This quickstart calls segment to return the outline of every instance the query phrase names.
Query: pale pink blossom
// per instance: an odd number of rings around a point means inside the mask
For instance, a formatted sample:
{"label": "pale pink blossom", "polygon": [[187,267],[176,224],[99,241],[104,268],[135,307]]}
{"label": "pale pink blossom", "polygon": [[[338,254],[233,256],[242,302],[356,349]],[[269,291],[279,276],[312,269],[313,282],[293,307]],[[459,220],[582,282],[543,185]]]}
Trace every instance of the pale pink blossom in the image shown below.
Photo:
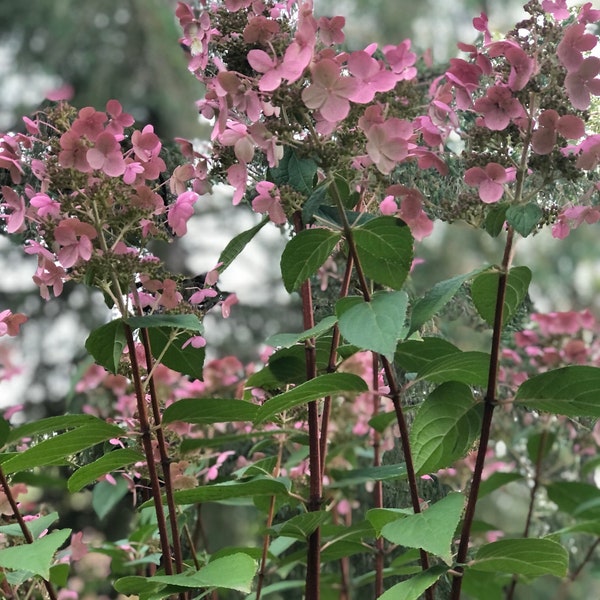
{"label": "pale pink blossom", "polygon": [[6,335],[14,337],[19,334],[19,327],[28,320],[27,316],[21,313],[12,313],[11,310],[7,309],[0,312],[0,337]]}
{"label": "pale pink blossom", "polygon": [[107,115],[103,112],[97,111],[92,107],[85,107],[80,110],[77,117],[71,126],[71,130],[76,136],[81,137],[85,136],[89,140],[93,142],[100,134],[104,132],[104,124],[107,120]]}
{"label": "pale pink blossom", "polygon": [[595,35],[590,33],[585,33],[586,23],[576,23],[566,28],[562,39],[557,47],[557,55],[560,61],[566,69],[570,72],[579,68],[584,59],[583,52],[592,50],[597,45],[597,39]]}
{"label": "pale pink blossom", "polygon": [[347,60],[347,66],[350,73],[356,80],[357,84],[354,91],[349,95],[349,99],[353,102],[362,103],[368,103],[372,101],[376,93],[388,91],[394,88],[399,78],[390,71],[386,70],[383,64],[375,59],[365,51],[358,51],[350,54]]}
{"label": "pale pink blossom", "polygon": [[384,174],[390,173],[396,165],[404,160],[408,157],[411,146],[410,142],[414,132],[412,123],[394,117],[380,124],[375,124],[369,127],[365,132],[367,139],[366,149],[369,157],[377,167],[380,172]]}
{"label": "pale pink blossom", "polygon": [[398,81],[411,80],[415,78],[417,74],[417,70],[414,66],[418,56],[410,50],[411,44],[410,40],[407,39],[396,45],[387,45],[383,47],[383,52],[386,59],[392,70],[398,76]]}
{"label": "pale pink blossom", "polygon": [[343,44],[345,37],[343,32],[343,28],[345,25],[345,18],[342,16],[335,16],[331,18],[323,17],[318,19],[319,36],[324,45],[328,46],[332,46],[336,44]]}
{"label": "pale pink blossom", "polygon": [[3,185],[0,189],[1,197],[0,206],[3,212],[0,216],[0,218],[5,219],[7,224],[6,231],[10,234],[20,232],[25,229],[25,205],[23,197],[18,194],[11,188]]}
{"label": "pale pink blossom", "polygon": [[54,231],[55,242],[60,246],[57,255],[58,260],[65,269],[72,267],[80,261],[88,261],[91,257],[93,250],[92,240],[97,237],[97,233],[94,227],[87,223],[82,222],[77,218],[69,218],[61,220]]}
{"label": "pale pink blossom", "polygon": [[484,44],[486,45],[490,43],[492,39],[490,31],[489,32],[488,18],[487,13],[481,12],[479,17],[473,18],[472,23],[474,28],[478,31],[484,33]]}
{"label": "pale pink blossom", "polygon": [[42,219],[49,218],[57,218],[60,214],[60,203],[54,200],[44,193],[37,193],[30,199],[30,203],[37,211],[38,216]]}
{"label": "pale pink blossom", "polygon": [[600,10],[593,9],[592,6],[593,6],[592,2],[587,2],[581,6],[578,16],[578,21],[586,24],[591,23],[597,23],[600,19]]}
{"label": "pale pink blossom", "polygon": [[566,75],[564,83],[569,98],[576,109],[585,110],[589,108],[591,100],[591,95],[600,95],[600,79],[595,78],[600,72],[600,58],[593,56],[589,56],[583,60],[579,67],[575,70],[571,71]]}
{"label": "pale pink blossom", "polygon": [[532,136],[532,149],[538,154],[549,154],[555,146],[558,132],[566,139],[580,139],[585,133],[585,125],[582,119],[574,115],[565,115],[561,116],[553,109],[548,109],[541,113],[538,119],[538,127],[534,132]]}
{"label": "pale pink blossom", "polygon": [[272,182],[262,181],[256,184],[256,190],[258,194],[252,201],[252,207],[256,212],[263,213],[267,213],[271,221],[276,224],[281,225],[288,221],[281,205],[281,199],[277,188]]}
{"label": "pale pink blossom", "polygon": [[59,163],[61,167],[72,168],[84,173],[92,172],[92,168],[87,161],[87,156],[88,144],[82,139],[80,135],[71,129],[63,134],[60,139],[60,144],[61,150],[58,157]]}
{"label": "pale pink blossom", "polygon": [[125,171],[125,161],[122,154],[120,145],[113,134],[108,132],[103,132],[96,138],[94,146],[88,149],[86,155],[88,164],[94,169],[101,170],[107,175],[111,177],[116,177],[122,175]]}
{"label": "pale pink blossom", "polygon": [[511,90],[507,87],[500,85],[496,85],[489,88],[485,96],[476,100],[474,104],[475,110],[483,115],[483,124],[490,130],[497,131],[504,130],[509,124],[514,119],[525,116],[525,112],[522,105],[512,94]]}
{"label": "pale pink blossom", "polygon": [[506,169],[497,163],[491,162],[483,168],[479,167],[472,167],[465,172],[464,179],[468,185],[478,187],[480,199],[486,203],[494,203],[500,200],[504,192],[504,184],[510,180],[510,176]]}
{"label": "pale pink blossom", "polygon": [[569,18],[570,14],[568,9],[566,0],[542,0],[542,6],[543,10],[553,15],[557,21],[561,21],[565,20]]}
{"label": "pale pink blossom", "polygon": [[187,232],[187,223],[194,213],[194,206],[198,199],[198,194],[192,191],[186,191],[178,196],[174,204],[169,207],[167,219],[168,224],[177,236],[184,236]]}
{"label": "pale pink blossom", "polygon": [[177,289],[177,283],[171,279],[165,279],[162,284],[162,292],[158,298],[157,303],[167,309],[176,309],[182,300],[182,294]]}

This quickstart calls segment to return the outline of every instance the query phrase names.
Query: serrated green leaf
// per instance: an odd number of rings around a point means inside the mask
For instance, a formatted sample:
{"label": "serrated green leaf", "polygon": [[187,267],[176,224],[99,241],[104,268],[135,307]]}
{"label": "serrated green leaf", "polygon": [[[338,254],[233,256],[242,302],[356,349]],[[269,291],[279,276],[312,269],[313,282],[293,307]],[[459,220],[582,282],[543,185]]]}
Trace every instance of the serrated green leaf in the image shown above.
{"label": "serrated green leaf", "polygon": [[98,418],[96,421],[42,441],[6,461],[2,465],[4,472],[8,474],[30,469],[41,466],[53,464],[94,445],[112,438],[119,438],[125,433],[120,427],[106,423]]}
{"label": "serrated green leaf", "polygon": [[256,425],[270,419],[279,413],[300,405],[328,396],[367,391],[368,387],[365,381],[357,375],[345,373],[331,373],[320,376],[301,384],[289,391],[269,399],[258,411],[255,421]]}
{"label": "serrated green leaf", "polygon": [[448,569],[442,565],[437,565],[410,578],[392,587],[379,597],[379,600],[418,600],[424,592],[434,584]]}
{"label": "serrated green leaf", "polygon": [[581,416],[600,417],[600,367],[573,365],[550,371],[534,376],[527,380],[519,387],[515,399],[516,404],[524,405],[534,410],[544,411],[572,417]]}
{"label": "serrated green leaf", "polygon": [[171,337],[172,329],[168,327],[149,328],[148,332],[152,354],[155,359],[159,358],[162,364],[175,371],[199,380],[203,380],[203,369],[205,357],[205,348],[194,348],[191,344],[183,347],[190,335]]}
{"label": "serrated green leaf", "polygon": [[451,493],[441,500],[430,506],[423,512],[404,517],[396,521],[384,525],[381,531],[383,536],[392,543],[413,548],[420,548],[439,557],[448,565],[452,564],[451,544],[463,511],[464,503],[464,495],[457,493]]}
{"label": "serrated green leaf", "polygon": [[305,225],[313,222],[315,213],[318,212],[322,204],[331,202],[328,199],[328,190],[330,182],[327,180],[313,190],[309,197],[303,205],[302,210],[302,221]]}
{"label": "serrated green leaf", "polygon": [[368,510],[366,515],[368,520],[375,531],[377,537],[379,537],[384,526],[390,523],[396,522],[399,519],[414,515],[413,510],[408,508],[400,509],[390,509],[376,508]]}
{"label": "serrated green leaf", "polygon": [[341,303],[336,303],[336,313],[338,317],[338,324],[340,332],[349,343],[382,354],[392,361],[398,341],[406,334],[407,329],[405,319],[408,302],[408,295],[402,291],[394,292],[376,292],[372,297],[370,302],[360,302],[347,309],[346,299]]}
{"label": "serrated green leaf", "polygon": [[317,165],[315,161],[309,158],[299,158],[295,151],[292,151],[287,165],[288,175],[288,182],[291,187],[305,195],[310,196],[313,190],[313,184],[317,170]]}
{"label": "serrated green leaf", "polygon": [[[229,482],[220,484],[206,485],[197,488],[186,490],[182,490],[174,492],[174,497],[177,504],[191,504],[222,501],[237,498],[242,498],[265,495],[272,496],[288,496],[288,489],[283,481],[265,478],[242,482]],[[144,503],[141,508],[153,505],[151,500]],[[167,501],[163,497],[163,503]]]}
{"label": "serrated green leaf", "polygon": [[126,345],[127,345],[122,319],[116,319],[92,331],[85,342],[85,348],[94,358],[97,363],[111,373],[116,374],[119,366],[120,358]]}
{"label": "serrated green leaf", "polygon": [[508,208],[506,212],[506,220],[522,237],[527,237],[531,232],[535,230],[543,216],[543,211],[536,203],[529,203],[525,205],[513,205]]}
{"label": "serrated green leaf", "polygon": [[401,288],[412,266],[413,254],[413,238],[409,228],[401,219],[389,216],[381,216],[373,219],[361,226],[352,230],[360,262],[366,276],[378,283],[385,285],[397,290]]}
{"label": "serrated green leaf", "polygon": [[25,567],[27,571],[48,580],[50,576],[50,567],[55,553],[58,549],[65,541],[71,533],[71,529],[61,529],[48,534],[36,540],[32,544],[28,544],[0,549],[0,566],[4,568],[15,570],[21,570]]}
{"label": "serrated green leaf", "polygon": [[489,364],[490,357],[487,353],[475,351],[455,353],[430,361],[428,365],[418,372],[419,379],[424,379],[436,383],[442,383],[448,381],[453,381],[460,382],[470,385],[484,386],[487,384]]}
{"label": "serrated green leaf", "polygon": [[90,464],[85,465],[79,468],[68,480],[68,488],[71,493],[77,492],[90,483],[94,482],[100,477],[122,467],[145,460],[144,455],[134,450],[121,448],[109,452]]}
{"label": "serrated green leaf", "polygon": [[416,414],[410,433],[411,446],[413,450],[413,462],[417,474],[431,473],[449,466],[456,460],[465,456],[472,447],[480,432],[483,404],[476,404],[469,386],[461,383],[447,382],[436,388],[423,403]]}
{"label": "serrated green leaf", "polygon": [[162,422],[166,424],[176,421],[199,424],[206,424],[230,422],[253,421],[259,408],[257,405],[242,400],[219,398],[189,398],[176,401],[165,409]]}
{"label": "serrated green leaf", "polygon": [[499,203],[490,207],[484,223],[484,227],[485,229],[491,237],[497,237],[503,229],[506,221],[506,213],[509,206],[507,203]]}
{"label": "serrated green leaf", "polygon": [[521,575],[530,578],[549,574],[559,577],[563,577],[567,574],[568,564],[568,553],[560,544],[549,539],[506,539],[484,545],[478,550],[475,557],[469,564],[469,569],[495,573],[500,572]]}
{"label": "serrated green leaf", "polygon": [[454,354],[460,354],[461,350],[449,342],[441,338],[424,338],[421,340],[408,340],[403,342],[398,345],[395,355],[395,361],[407,372],[414,373],[422,371],[433,361]]}
{"label": "serrated green leaf", "polygon": [[225,248],[221,253],[217,262],[219,274],[220,273],[224,272],[244,249],[246,246],[256,235],[270,220],[267,216],[256,225],[232,238]]}
{"label": "serrated green leaf", "polygon": [[[26,525],[33,538],[36,539],[55,522],[58,520],[59,516],[57,512],[52,512],[52,513],[30,520],[26,521]],[[20,526],[17,522],[9,525],[0,526],[0,532],[6,535],[24,537]]]}
{"label": "serrated green leaf", "polygon": [[54,417],[50,417],[22,425],[11,430],[6,443],[13,443],[25,437],[33,437],[50,433],[54,433],[65,430],[79,427],[85,425],[92,424],[98,421],[98,418],[92,415],[63,415]]}
{"label": "serrated green leaf", "polygon": [[424,324],[433,318],[455,295],[464,283],[488,267],[483,267],[462,275],[456,276],[450,279],[440,282],[435,285],[425,294],[414,303],[411,313],[411,323],[408,335],[410,335]]}
{"label": "serrated green leaf", "polygon": [[331,520],[331,513],[327,511],[314,511],[297,515],[282,523],[277,524],[270,528],[271,532],[278,536],[289,537],[300,540],[306,540],[314,531],[325,523]]}
{"label": "serrated green leaf", "polygon": [[147,329],[162,328],[170,328],[203,333],[203,325],[197,316],[192,314],[154,314],[146,316],[130,317],[125,321],[132,329],[143,328]]}
{"label": "serrated green leaf", "polygon": [[309,329],[299,333],[284,333],[274,334],[265,340],[266,345],[274,347],[290,347],[297,343],[311,338],[320,336],[328,331],[336,324],[337,320],[336,316],[328,316],[322,320],[316,325]]}
{"label": "serrated green leaf", "polygon": [[348,470],[334,469],[330,469],[330,475],[333,480],[327,487],[333,489],[365,484],[374,481],[387,481],[406,478],[406,468],[404,463],[399,464],[385,465]]}
{"label": "serrated green leaf", "polygon": [[321,267],[330,255],[341,237],[339,233],[324,229],[317,228],[302,231],[289,241],[283,252],[280,265],[285,288],[290,293],[300,287],[303,282]]}
{"label": "serrated green leaf", "polygon": [[[479,274],[474,280],[471,287],[471,295],[474,303],[480,315],[490,326],[494,325],[498,287],[500,277],[500,273],[496,271]],[[526,297],[532,274],[528,267],[521,266],[510,269],[507,282],[503,313],[503,324],[509,321]]]}

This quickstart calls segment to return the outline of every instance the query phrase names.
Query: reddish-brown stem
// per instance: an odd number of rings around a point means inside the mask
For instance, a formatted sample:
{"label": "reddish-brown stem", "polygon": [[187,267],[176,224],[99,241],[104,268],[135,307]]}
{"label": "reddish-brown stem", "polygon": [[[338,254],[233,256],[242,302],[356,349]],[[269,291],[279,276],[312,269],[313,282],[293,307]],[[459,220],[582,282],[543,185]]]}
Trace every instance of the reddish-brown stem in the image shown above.
{"label": "reddish-brown stem", "polygon": [[500,354],[500,347],[503,321],[504,305],[514,237],[514,230],[509,227],[507,236],[501,270],[498,283],[493,330],[489,371],[479,443],[474,470],[465,511],[456,561],[458,566],[454,569],[458,572],[453,578],[451,595],[450,600],[459,600],[461,594],[463,565],[466,561],[467,557],[472,525],[488,447],[493,414],[496,403],[496,393]]}
{"label": "reddish-brown stem", "polygon": [[[5,494],[11,508],[25,539],[28,544],[32,544],[34,541],[33,537],[24,520],[21,514],[17,503],[11,491],[7,479],[0,465],[0,485]],[[50,600],[57,600],[57,596],[50,581],[43,579],[43,584]]]}
{"label": "reddish-brown stem", "polygon": [[[154,428],[160,457],[163,480],[163,487],[166,496],[173,548],[176,572],[183,573],[183,557],[179,529],[177,521],[177,513],[173,493],[170,470],[170,459],[167,450],[164,432],[161,424],[162,420],[162,416],[155,385],[153,377],[150,377],[148,383],[148,390],[150,395],[154,424]],[[152,373],[153,369],[153,365],[149,335],[147,329],[141,329],[141,337],[145,353],[147,373]]]}
{"label": "reddish-brown stem", "polygon": [[173,574],[173,569],[165,516],[161,495],[161,487],[153,453],[151,433],[151,429],[148,416],[147,405],[144,393],[132,330],[125,322],[123,325],[126,337],[137,404],[138,416],[140,424],[140,433],[148,470],[152,495],[156,516],[164,568],[167,575]]}

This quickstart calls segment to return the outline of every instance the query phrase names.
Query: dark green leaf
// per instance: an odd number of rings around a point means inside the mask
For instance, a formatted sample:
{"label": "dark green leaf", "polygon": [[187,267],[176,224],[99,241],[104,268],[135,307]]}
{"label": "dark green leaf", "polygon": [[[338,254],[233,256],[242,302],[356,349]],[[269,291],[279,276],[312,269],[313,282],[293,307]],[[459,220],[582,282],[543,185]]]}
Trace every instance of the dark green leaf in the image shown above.
{"label": "dark green leaf", "polygon": [[328,487],[331,488],[343,488],[351,486],[360,485],[375,481],[387,481],[406,478],[406,468],[404,463],[400,464],[384,465],[380,466],[346,470],[336,469],[331,469],[330,474],[333,480]]}
{"label": "dark green leaf", "polygon": [[380,596],[378,600],[418,600],[424,592],[434,584],[448,569],[442,565],[437,565],[422,572],[404,581],[393,586]]}
{"label": "dark green leaf", "polygon": [[600,519],[600,490],[594,485],[583,482],[573,481],[558,481],[547,484],[546,488],[549,499],[556,504],[561,511],[573,516],[576,515],[584,519]]}
{"label": "dark green leaf", "polygon": [[463,284],[466,281],[482,271],[485,267],[463,274],[438,283],[431,288],[428,292],[414,303],[411,314],[411,324],[408,335],[419,329],[423,325],[437,314],[454,296]]}
{"label": "dark green leaf", "polygon": [[[56,521],[58,520],[59,516],[57,512],[52,512],[52,513],[26,521],[26,526],[35,540]],[[6,535],[24,537],[22,530],[18,523],[14,523],[8,525],[0,526],[0,532]]]}
{"label": "dark green leaf", "polygon": [[302,208],[302,221],[305,225],[310,223],[314,220],[314,216],[319,210],[322,204],[329,203],[327,191],[328,193],[329,182],[327,181],[317,187],[316,187],[304,204]]}
{"label": "dark green leaf", "polygon": [[[473,301],[480,315],[490,326],[494,325],[498,287],[500,273],[496,271],[490,271],[481,274],[475,278],[470,289]],[[522,266],[510,270],[507,282],[503,313],[503,325],[510,320],[526,296],[531,279],[531,272],[529,268]]]}
{"label": "dark green leaf", "polygon": [[461,350],[449,342],[441,338],[424,338],[421,340],[409,340],[399,344],[395,356],[395,361],[406,371],[410,373],[414,373],[422,371],[434,360],[454,354],[460,354]]}
{"label": "dark green leaf", "polygon": [[91,332],[86,341],[85,346],[86,350],[92,355],[97,363],[113,374],[117,373],[120,360],[123,350],[127,344],[123,327],[123,323],[121,319],[116,319],[98,328]]}
{"label": "dark green leaf", "polygon": [[203,368],[205,357],[205,348],[194,348],[191,344],[183,348],[183,346],[190,336],[189,334],[172,337],[172,330],[167,327],[151,328],[148,331],[152,353],[155,359],[160,358],[161,363],[171,369],[183,374],[199,380],[203,380]]}
{"label": "dark green leaf", "polygon": [[503,229],[506,221],[506,213],[509,206],[507,203],[499,203],[490,207],[490,208],[485,220],[484,227],[485,229],[491,237],[497,237]]}
{"label": "dark green leaf", "polygon": [[548,456],[557,437],[555,432],[547,430],[541,431],[534,431],[529,434],[527,438],[527,449],[529,457],[533,464],[537,464],[540,459],[543,460]]}
{"label": "dark green leaf", "polygon": [[144,460],[144,456],[139,452],[129,449],[117,449],[102,456],[102,457],[91,463],[79,468],[68,480],[68,488],[71,493],[77,492],[90,483],[94,482],[100,477],[122,467]]}
{"label": "dark green leaf", "polygon": [[163,418],[165,424],[177,421],[199,424],[206,424],[230,422],[253,421],[256,416],[259,407],[252,403],[236,399],[210,398],[190,398],[177,401],[166,408]]}
{"label": "dark green leaf", "polygon": [[461,382],[470,385],[484,386],[487,384],[489,364],[490,357],[487,353],[475,351],[457,353],[430,361],[428,365],[418,373],[419,379],[424,379],[436,383],[451,381]]}
{"label": "dark green leaf", "polygon": [[523,479],[523,475],[517,472],[495,472],[482,482],[479,491],[478,498],[482,498],[484,496],[509,483]]}
{"label": "dark green leaf", "polygon": [[413,510],[408,508],[400,509],[391,509],[375,508],[367,511],[367,518],[374,530],[377,537],[379,537],[384,526],[397,520],[414,514]]}
{"label": "dark green leaf", "polygon": [[13,443],[25,437],[32,437],[61,431],[95,423],[99,420],[94,415],[82,415],[66,415],[50,417],[22,425],[11,430],[8,438],[7,443]]}
{"label": "dark green leaf", "polygon": [[336,316],[328,316],[313,327],[300,333],[284,333],[274,334],[265,340],[266,345],[274,347],[289,347],[299,342],[315,337],[317,337],[328,331],[336,324],[337,320]]}
{"label": "dark green leaf", "polygon": [[419,408],[410,432],[410,436],[414,465],[417,474],[431,473],[449,466],[456,460],[465,456],[472,447],[480,432],[483,404],[474,402],[471,390],[468,385],[455,382],[447,382],[436,388]]}
{"label": "dark green leaf", "polygon": [[270,531],[278,536],[291,537],[300,540],[305,540],[319,527],[331,519],[331,513],[327,511],[315,511],[297,515],[286,521],[273,526]]}
{"label": "dark green leaf", "polygon": [[530,203],[525,205],[513,205],[508,208],[506,212],[506,221],[521,235],[526,238],[531,232],[535,230],[543,216],[543,211],[536,203]]}
{"label": "dark green leaf", "polygon": [[407,328],[405,322],[406,311],[408,303],[408,296],[404,291],[398,292],[376,292],[372,297],[370,302],[359,301],[350,308],[346,302],[336,303],[336,311],[340,332],[349,343],[381,354],[392,360],[398,341],[406,334]]}
{"label": "dark green leaf", "polygon": [[243,251],[246,246],[256,235],[270,220],[268,217],[266,217],[256,225],[232,238],[220,255],[218,261],[218,271],[221,273],[227,269],[239,254]]}
{"label": "dark green leaf", "polygon": [[297,386],[291,390],[270,399],[259,409],[256,419],[257,424],[269,420],[277,414],[303,404],[329,396],[335,396],[347,393],[363,392],[368,390],[367,383],[357,375],[345,373],[330,373],[315,378]]}
{"label": "dark green leaf", "polygon": [[288,242],[281,257],[281,269],[283,280],[286,290],[290,293],[300,287],[303,282],[321,267],[330,255],[341,237],[339,233],[324,229],[313,229],[303,230]]}
{"label": "dark green leaf", "polygon": [[10,432],[10,423],[6,420],[4,418],[0,418],[0,447],[5,445],[8,439]]}
{"label": "dark green leaf", "polygon": [[534,410],[545,411],[557,414],[573,417],[579,416],[600,417],[600,367],[574,365],[561,368],[534,376],[524,382],[518,390],[515,399],[515,403],[526,406]]}
{"label": "dark green leaf", "polygon": [[423,512],[407,516],[383,526],[381,535],[393,543],[414,548],[419,548],[438,556],[448,565],[452,565],[451,543],[454,538],[457,527],[462,515],[464,504],[464,495],[456,493],[451,493],[441,500],[430,506]]}
{"label": "dark green leaf", "polygon": [[371,220],[367,223],[352,230],[360,262],[367,277],[379,283],[397,290],[401,288],[412,266],[413,254],[413,238],[410,230],[402,220],[391,216],[383,216]]}
{"label": "dark green leaf", "polygon": [[203,333],[203,325],[197,316],[192,314],[154,314],[145,316],[133,317],[128,318],[126,322],[132,329],[143,328],[149,329],[156,328],[170,328]]}
{"label": "dark green leaf", "polygon": [[2,466],[6,474],[13,473],[55,463],[94,445],[112,438],[121,437],[124,433],[120,427],[109,424],[97,418],[95,423],[91,423],[42,441],[4,462]]}
{"label": "dark green leaf", "polygon": [[528,578],[549,574],[560,578],[566,575],[568,567],[568,553],[560,544],[549,539],[506,539],[487,544],[481,547],[476,554],[475,558],[469,564],[469,569],[473,569],[492,573],[501,572],[524,576]]}
{"label": "dark green leaf", "polygon": [[309,158],[299,158],[293,150],[290,155],[287,167],[288,171],[288,182],[291,187],[305,195],[310,196],[313,190],[313,184],[317,170],[317,165],[315,161]]}
{"label": "dark green leaf", "polygon": [[104,519],[115,507],[119,502],[129,491],[128,481],[120,477],[116,481],[116,485],[106,481],[102,481],[95,485],[92,492],[92,506],[99,519]]}

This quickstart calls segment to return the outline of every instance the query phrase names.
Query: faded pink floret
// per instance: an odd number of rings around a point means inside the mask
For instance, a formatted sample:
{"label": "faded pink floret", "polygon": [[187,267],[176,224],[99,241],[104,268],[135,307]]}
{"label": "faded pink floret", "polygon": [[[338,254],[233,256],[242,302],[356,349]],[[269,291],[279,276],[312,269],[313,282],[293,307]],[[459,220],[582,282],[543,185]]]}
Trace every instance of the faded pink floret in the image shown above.
{"label": "faded pink floret", "polygon": [[585,33],[586,23],[576,23],[566,28],[565,32],[561,41],[557,47],[557,55],[560,61],[569,72],[579,68],[584,59],[583,52],[592,50],[597,45],[597,39],[595,35],[590,33]]}
{"label": "faded pink floret", "polygon": [[562,117],[553,109],[548,109],[541,113],[538,119],[538,127],[534,132],[532,136],[532,149],[538,154],[549,154],[555,146],[557,139],[557,132],[567,139],[578,139],[584,136],[585,132],[585,125],[581,118],[574,115],[563,115]]}
{"label": "faded pink floret", "polygon": [[161,143],[159,137],[154,133],[154,129],[152,125],[146,125],[141,132],[137,130],[133,132],[131,140],[135,156],[143,163],[150,161],[153,158],[157,157],[161,149]]}
{"label": "faded pink floret", "polygon": [[481,12],[480,16],[473,18],[472,23],[474,28],[478,31],[484,33],[484,44],[486,45],[490,43],[492,38],[489,29],[488,21],[488,17],[486,13]]}
{"label": "faded pink floret", "polygon": [[106,111],[110,117],[109,122],[105,130],[116,135],[122,135],[125,128],[133,125],[134,119],[132,115],[124,112],[121,104],[116,99],[110,99],[106,105]]}
{"label": "faded pink floret", "polygon": [[3,213],[0,218],[5,219],[7,224],[6,231],[10,234],[20,232],[25,229],[25,205],[23,197],[18,194],[11,188],[3,185],[0,189],[2,200],[0,203]]}
{"label": "faded pink floret", "polygon": [[[411,146],[410,142],[414,132],[412,124],[408,121],[399,119],[394,117],[380,124],[371,125],[365,132],[367,139],[366,149],[369,157],[377,167],[380,172],[384,174],[390,173],[397,164],[408,157]],[[364,129],[363,122],[359,119],[359,125]]]}
{"label": "faded pink floret", "polygon": [[174,204],[169,207],[167,220],[170,227],[177,236],[184,236],[187,232],[187,223],[194,213],[194,206],[198,199],[198,194],[192,191],[186,191],[178,196]]}
{"label": "faded pink floret", "polygon": [[256,190],[259,194],[252,200],[252,207],[256,212],[268,214],[270,220],[274,223],[280,225],[284,224],[287,220],[285,213],[281,205],[281,200],[279,191],[272,182],[262,181],[256,184]]}
{"label": "faded pink floret", "polygon": [[81,137],[85,136],[88,140],[93,141],[104,131],[104,125],[107,120],[107,115],[103,112],[97,111],[92,107],[85,107],[79,111],[78,116],[73,123],[71,127],[71,131],[78,136]]}
{"label": "faded pink floret", "polygon": [[114,134],[107,132],[102,132],[96,139],[94,147],[87,150],[86,157],[88,164],[94,169],[101,170],[107,175],[111,177],[116,177],[124,174],[126,166],[121,150],[120,144],[115,138]]}
{"label": "faded pink floret", "polygon": [[30,198],[30,204],[35,207],[38,215],[41,219],[50,218],[57,218],[60,214],[60,203],[54,200],[44,193],[39,193]]}
{"label": "faded pink floret", "polygon": [[595,23],[600,20],[600,10],[592,9],[593,5],[592,2],[586,2],[581,8],[578,15],[578,21],[586,24],[589,23]]}
{"label": "faded pink floret", "polygon": [[411,41],[407,39],[396,45],[387,45],[383,47],[383,53],[392,70],[398,77],[398,81],[413,79],[417,74],[417,70],[414,66],[418,56],[410,50],[411,45]]}
{"label": "faded pink floret", "polygon": [[162,288],[162,292],[158,298],[157,303],[167,309],[176,309],[182,299],[182,294],[177,289],[177,283],[171,279],[167,279],[163,281]]}
{"label": "faded pink floret", "polygon": [[600,72],[600,57],[591,56],[584,59],[580,65],[576,70],[569,72],[565,78],[565,85],[569,98],[576,109],[585,110],[589,108],[591,101],[591,95],[600,95],[600,79],[595,78]]}
{"label": "faded pink floret", "polygon": [[433,230],[434,225],[423,209],[423,197],[417,189],[411,188],[399,184],[395,184],[386,188],[386,194],[389,194],[380,205],[380,209],[390,215],[392,207],[397,202],[392,198],[397,197],[401,198],[400,208],[396,213],[409,227],[413,236],[417,241],[421,241],[426,237],[430,235]]}
{"label": "faded pink floret", "polygon": [[69,168],[73,168],[81,172],[86,173],[91,172],[92,168],[87,161],[87,151],[89,146],[82,137],[71,129],[63,134],[60,139],[60,144],[61,150],[58,159],[61,167]]}
{"label": "faded pink floret", "polygon": [[312,83],[302,93],[302,99],[307,107],[311,109],[318,109],[325,120],[329,122],[339,122],[347,116],[350,110],[350,98],[356,93],[358,85],[356,80],[350,77],[342,75],[340,67],[333,59],[323,59],[313,65],[311,72],[312,76]]}
{"label": "faded pink floret", "polygon": [[567,5],[566,0],[542,0],[542,6],[543,10],[553,15],[556,20],[561,21],[569,18],[570,14]]}
{"label": "faded pink floret", "polygon": [[328,46],[332,46],[336,44],[343,44],[345,37],[343,32],[343,28],[345,25],[345,18],[342,16],[335,16],[331,18],[323,17],[318,19],[319,36],[324,45]]}
{"label": "faded pink floret", "polygon": [[501,165],[491,161],[485,168],[477,167],[472,167],[465,172],[464,179],[468,185],[478,187],[480,199],[486,203],[494,203],[500,200],[504,192],[504,184],[510,180],[510,173]]}
{"label": "faded pink floret", "polygon": [[347,61],[348,70],[353,75],[357,82],[355,90],[349,97],[351,101],[359,103],[368,103],[372,101],[376,93],[388,91],[394,88],[399,78],[390,71],[386,70],[383,64],[373,58],[370,54],[365,51],[358,51],[350,54]]}
{"label": "faded pink floret", "polygon": [[80,261],[88,261],[91,257],[93,250],[92,239],[97,238],[97,233],[94,227],[87,223],[82,222],[77,218],[69,218],[60,221],[54,232],[54,238],[59,247],[57,257],[60,263],[65,269],[72,267]]}
{"label": "faded pink floret", "polygon": [[488,129],[495,131],[504,130],[512,120],[526,115],[522,105],[512,94],[511,90],[507,87],[500,85],[496,85],[488,89],[486,96],[476,100],[474,104],[475,110],[483,115],[483,122]]}
{"label": "faded pink floret", "polygon": [[21,313],[13,313],[8,309],[0,312],[0,337],[6,335],[11,336],[15,336],[19,334],[20,326],[28,320],[27,316]]}
{"label": "faded pink floret", "polygon": [[230,166],[227,170],[227,180],[234,188],[233,201],[233,205],[236,205],[240,203],[244,195],[246,190],[248,174],[247,173],[247,167],[245,163],[241,163]]}

